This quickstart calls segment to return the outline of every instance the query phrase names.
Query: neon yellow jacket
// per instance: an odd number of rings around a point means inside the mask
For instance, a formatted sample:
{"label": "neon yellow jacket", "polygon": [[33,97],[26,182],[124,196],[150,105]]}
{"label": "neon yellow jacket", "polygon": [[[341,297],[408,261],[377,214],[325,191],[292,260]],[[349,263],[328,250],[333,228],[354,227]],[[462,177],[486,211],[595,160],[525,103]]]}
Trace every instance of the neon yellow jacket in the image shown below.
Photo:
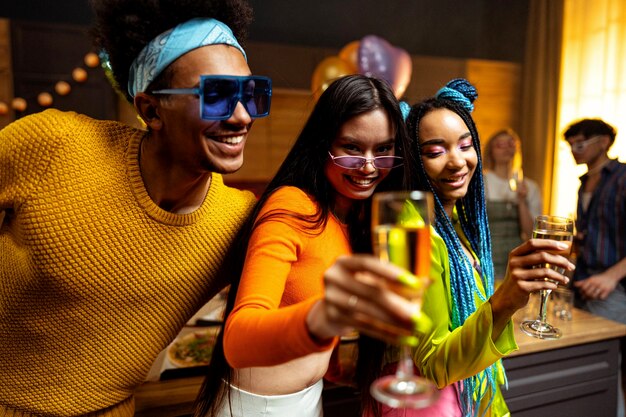
{"label": "neon yellow jacket", "polygon": [[[493,322],[490,302],[482,302],[477,296],[474,301],[476,310],[459,328],[451,330],[452,304],[450,285],[450,275],[449,254],[443,239],[431,228],[432,253],[431,258],[431,276],[432,282],[426,293],[421,310],[434,322],[429,334],[419,338],[419,344],[415,351],[415,362],[423,375],[436,383],[439,388],[453,384],[478,373],[497,361],[497,385],[504,384],[504,372],[499,359],[518,349],[514,336],[513,325],[511,320],[494,344],[491,337]],[[509,416],[510,414],[498,386],[490,409],[486,415],[496,417]],[[485,295],[485,291],[478,273],[474,270],[474,278],[480,291]],[[491,395],[488,391],[481,403],[481,413],[488,403]],[[458,227],[457,233],[465,240],[466,239]]]}

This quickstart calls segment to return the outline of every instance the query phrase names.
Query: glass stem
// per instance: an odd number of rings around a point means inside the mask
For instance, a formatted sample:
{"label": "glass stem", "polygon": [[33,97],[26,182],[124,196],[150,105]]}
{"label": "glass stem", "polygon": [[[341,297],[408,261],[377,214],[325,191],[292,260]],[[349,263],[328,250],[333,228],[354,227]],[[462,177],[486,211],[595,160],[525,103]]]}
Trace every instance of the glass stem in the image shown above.
{"label": "glass stem", "polygon": [[540,310],[538,320],[542,323],[546,323],[547,317],[547,305],[549,297],[550,294],[552,290],[541,290],[540,293],[541,298],[540,301]]}
{"label": "glass stem", "polygon": [[411,353],[411,347],[408,345],[402,345],[400,358],[397,369],[396,376],[400,379],[405,379],[413,375],[413,359]]}

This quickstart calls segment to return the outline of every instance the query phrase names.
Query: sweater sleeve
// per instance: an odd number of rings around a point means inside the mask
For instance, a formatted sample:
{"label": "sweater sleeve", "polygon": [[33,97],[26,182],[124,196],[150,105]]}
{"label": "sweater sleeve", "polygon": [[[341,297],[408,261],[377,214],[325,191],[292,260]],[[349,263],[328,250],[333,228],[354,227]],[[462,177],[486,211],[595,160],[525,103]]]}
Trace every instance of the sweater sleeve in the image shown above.
{"label": "sweater sleeve", "polygon": [[[311,353],[318,352],[332,348],[335,340],[320,345],[311,338],[306,323],[307,314],[314,303],[319,300],[320,296],[310,297],[290,305],[282,306],[281,303],[293,264],[301,257],[311,237],[288,215],[281,215],[264,220],[255,228],[249,242],[247,253],[234,308],[226,323],[224,337],[224,351],[227,360],[232,367],[239,368],[276,365]],[[287,210],[295,213],[310,214],[316,209],[308,198],[302,191],[295,192],[291,188],[278,190],[266,203],[259,216],[277,210],[283,213]],[[321,277],[295,277],[299,279],[321,279]]]}
{"label": "sweater sleeve", "polygon": [[514,337],[512,321],[508,323],[505,329],[494,343],[492,339],[493,321],[491,306],[489,302],[482,303],[463,325],[451,331],[451,295],[449,287],[450,278],[449,273],[448,253],[443,240],[434,233],[433,243],[431,277],[433,281],[427,291],[423,304],[423,312],[434,321],[430,333],[421,336],[415,355],[415,362],[421,371],[422,375],[432,380],[441,388],[474,375],[478,373],[513,351],[518,349]]}
{"label": "sweater sleeve", "polygon": [[58,142],[57,138],[65,134],[61,127],[61,123],[56,122],[64,113],[54,110],[47,110],[46,112],[34,114],[20,119],[10,124],[0,131],[0,211],[7,209],[15,209],[31,195],[42,177],[48,168]]}

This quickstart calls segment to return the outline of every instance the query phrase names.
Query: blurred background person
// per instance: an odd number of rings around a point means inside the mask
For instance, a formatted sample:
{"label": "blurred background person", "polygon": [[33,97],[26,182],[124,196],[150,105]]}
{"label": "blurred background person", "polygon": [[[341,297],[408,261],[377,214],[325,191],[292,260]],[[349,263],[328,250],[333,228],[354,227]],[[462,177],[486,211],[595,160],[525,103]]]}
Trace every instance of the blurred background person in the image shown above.
{"label": "blurred background person", "polygon": [[626,164],[608,158],[607,152],[615,141],[616,131],[612,126],[599,119],[584,119],[570,125],[564,133],[565,140],[571,145],[572,154],[577,164],[586,164],[589,171],[579,178],[581,182],[578,194],[575,247],[576,251],[576,270],[574,276],[574,285],[577,291],[577,304],[593,313],[626,324]]}
{"label": "blurred background person", "polygon": [[484,153],[484,175],[488,217],[492,240],[492,248],[495,279],[500,281],[504,277],[510,251],[532,236],[533,219],[542,212],[542,203],[540,189],[536,182],[523,176],[522,165],[521,141],[516,132],[511,129],[503,129],[492,135],[486,143]]}

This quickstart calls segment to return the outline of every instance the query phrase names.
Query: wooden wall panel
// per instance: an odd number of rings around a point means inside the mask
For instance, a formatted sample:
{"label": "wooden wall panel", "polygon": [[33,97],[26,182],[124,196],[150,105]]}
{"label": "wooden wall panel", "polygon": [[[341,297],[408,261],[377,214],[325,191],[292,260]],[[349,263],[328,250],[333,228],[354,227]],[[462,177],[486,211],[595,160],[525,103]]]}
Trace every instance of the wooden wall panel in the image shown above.
{"label": "wooden wall panel", "polygon": [[466,65],[464,60],[459,59],[416,56],[412,56],[412,67],[411,80],[404,95],[403,99],[409,103],[413,104],[426,98],[434,95],[438,89],[451,79],[465,76]]}
{"label": "wooden wall panel", "polygon": [[466,78],[477,87],[479,96],[475,103],[475,109],[473,114],[483,145],[490,135],[501,129],[509,127],[519,132],[520,122],[521,76],[521,67],[517,64],[498,61],[476,60],[467,60]]}

